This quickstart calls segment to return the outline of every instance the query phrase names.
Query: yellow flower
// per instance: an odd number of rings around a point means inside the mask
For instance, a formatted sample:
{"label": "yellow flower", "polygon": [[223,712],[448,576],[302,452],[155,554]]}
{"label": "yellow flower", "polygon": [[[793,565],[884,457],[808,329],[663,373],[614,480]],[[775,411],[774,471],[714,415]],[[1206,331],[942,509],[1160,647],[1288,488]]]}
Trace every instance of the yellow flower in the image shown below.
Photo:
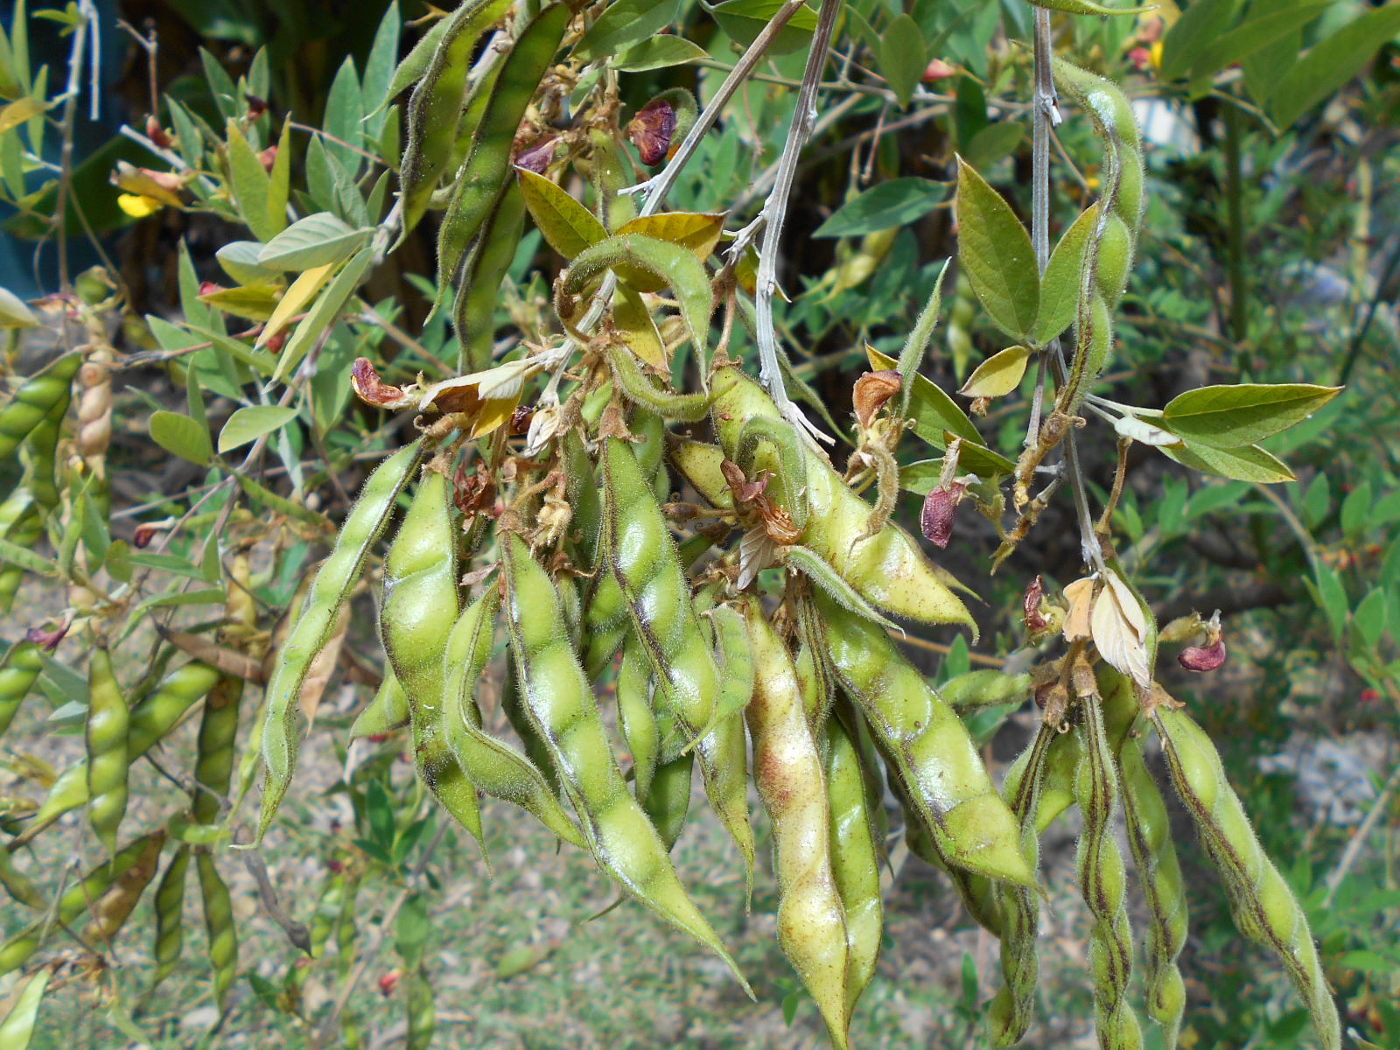
{"label": "yellow flower", "polygon": [[161,202],[151,197],[138,194],[123,193],[118,196],[117,202],[120,209],[129,216],[138,219],[145,218],[153,214],[164,206]]}

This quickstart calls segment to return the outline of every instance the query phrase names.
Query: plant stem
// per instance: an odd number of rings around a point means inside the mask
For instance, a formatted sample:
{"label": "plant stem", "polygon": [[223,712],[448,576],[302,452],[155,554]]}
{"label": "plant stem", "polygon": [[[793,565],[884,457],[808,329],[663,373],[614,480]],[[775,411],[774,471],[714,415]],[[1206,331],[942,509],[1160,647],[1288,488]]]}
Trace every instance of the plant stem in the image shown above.
{"label": "plant stem", "polygon": [[1224,157],[1226,172],[1227,218],[1227,256],[1230,297],[1230,327],[1231,335],[1236,344],[1236,359],[1243,373],[1248,367],[1248,360],[1244,347],[1248,329],[1247,307],[1248,287],[1244,263],[1244,232],[1242,166],[1240,152],[1241,131],[1239,111],[1231,100],[1223,106],[1223,119],[1225,128]]}
{"label": "plant stem", "polygon": [[760,251],[755,296],[755,311],[760,379],[782,414],[792,424],[829,443],[834,441],[807,420],[805,414],[787,397],[779,358],[783,352],[779,345],[773,319],[772,300],[777,287],[777,259],[790,195],[801,150],[806,143],[816,118],[816,94],[829,53],[831,40],[843,0],[823,0],[818,17],[818,25],[810,49],[792,123],[787,135],[771,194],[764,207],[765,231]]}

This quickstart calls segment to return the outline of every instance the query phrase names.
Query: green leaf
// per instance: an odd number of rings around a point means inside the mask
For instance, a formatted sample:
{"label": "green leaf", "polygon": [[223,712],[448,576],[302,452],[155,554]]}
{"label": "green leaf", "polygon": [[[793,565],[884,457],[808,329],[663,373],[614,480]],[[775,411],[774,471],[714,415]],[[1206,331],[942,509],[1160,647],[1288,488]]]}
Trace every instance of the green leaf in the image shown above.
{"label": "green leaf", "polygon": [[1369,62],[1376,51],[1400,31],[1400,4],[1388,3],[1357,18],[1317,45],[1293,66],[1274,87],[1269,100],[1269,112],[1275,123],[1281,127],[1292,125],[1304,112],[1331,95],[1350,80]]}
{"label": "green leaf", "polygon": [[550,246],[566,259],[572,259],[586,249],[606,239],[609,233],[601,221],[570,195],[548,178],[523,168],[515,168],[522,194],[532,218]]}
{"label": "green leaf", "polygon": [[233,196],[243,221],[260,241],[269,241],[285,227],[285,215],[275,217],[270,211],[272,192],[271,178],[258,155],[249,144],[235,122],[230,120],[227,126],[229,175]]}
{"label": "green leaf", "polygon": [[609,62],[610,66],[622,72],[640,72],[683,65],[701,59],[708,58],[708,54],[703,47],[682,37],[668,34],[652,37],[635,44]]}
{"label": "green leaf", "polygon": [[188,416],[168,411],[158,411],[150,418],[150,433],[153,440],[167,451],[197,465],[207,466],[212,457],[213,451],[207,429]]}
{"label": "green leaf", "polygon": [[1179,446],[1154,446],[1167,457],[1194,470],[1231,479],[1271,484],[1296,480],[1291,470],[1281,461],[1257,445],[1250,445],[1237,448],[1223,449],[1200,445],[1183,445]]}
{"label": "green leaf", "polygon": [[1200,0],[1187,6],[1162,41],[1163,49],[1159,74],[1164,81],[1170,81],[1185,74],[1194,58],[1213,41],[1223,36],[1232,21],[1240,0]]}
{"label": "green leaf", "polygon": [[1360,639],[1367,648],[1375,649],[1387,627],[1387,597],[1383,589],[1374,587],[1358,605],[1353,614],[1353,627]]}
{"label": "green leaf", "polygon": [[7,289],[0,287],[0,328],[7,329],[35,327],[39,324],[37,319],[26,303]]}
{"label": "green leaf", "polygon": [[908,379],[918,374],[938,319],[941,306],[941,288],[951,259],[945,259],[937,274],[932,291],[901,351],[897,366],[902,382],[899,405],[900,416],[906,416],[914,385]]}
{"label": "green leaf", "polygon": [[1365,526],[1373,505],[1373,491],[1369,482],[1364,481],[1346,495],[1342,505],[1340,519],[1343,533],[1350,538],[1356,538],[1360,536]]}
{"label": "green leaf", "polygon": [[[768,24],[784,4],[784,0],[731,0],[712,6],[702,0],[702,4],[729,37],[742,47],[747,47]],[[768,49],[768,54],[779,55],[808,46],[817,26],[817,15],[809,6],[798,10],[774,39]]]}
{"label": "green leaf", "polygon": [[610,57],[657,35],[659,31],[676,20],[680,13],[680,4],[675,0],[616,0],[597,18],[574,49],[573,57],[582,61],[591,62]]}
{"label": "green leaf", "polygon": [[1164,409],[1163,426],[1197,444],[1229,449],[1256,443],[1282,431],[1311,415],[1337,395],[1341,388],[1302,384],[1240,384],[1202,387],[1177,396]]}
{"label": "green leaf", "polygon": [[1041,280],[1040,301],[1032,338],[1037,345],[1045,345],[1058,336],[1075,320],[1085,251],[1096,220],[1099,205],[1095,204],[1083,212],[1063,234],[1052,252]]}
{"label": "green leaf", "polygon": [[259,266],[272,270],[299,271],[340,262],[367,241],[371,237],[372,230],[353,228],[329,212],[319,212],[299,220],[272,238],[259,252],[256,261]]}
{"label": "green leaf", "polygon": [[279,271],[261,264],[259,258],[264,246],[257,241],[233,241],[216,250],[216,259],[230,278],[241,284],[250,284],[280,278]]}
{"label": "green leaf", "polygon": [[327,97],[321,128],[326,135],[325,148],[339,160],[354,177],[362,165],[363,157],[352,148],[361,146],[362,124],[365,114],[365,106],[353,57],[347,56],[338,70]]}
{"label": "green leaf", "polygon": [[858,236],[909,224],[931,211],[946,199],[948,189],[947,184],[916,177],[902,177],[882,183],[863,192],[842,206],[814,231],[813,236],[821,238]]}
{"label": "green leaf", "polygon": [[368,245],[350,259],[324,290],[294,331],[284,347],[273,378],[279,379],[287,375],[298,365],[314,343],[337,320],[337,316],[356,289],[369,267],[374,255]]}
{"label": "green leaf", "polygon": [[1033,5],[1046,9],[1081,15],[1127,15],[1141,13],[1152,9],[1152,5],[1141,7],[1118,7],[1102,5],[1091,0],[1029,0]]}
{"label": "green leaf", "polygon": [[1018,388],[1026,370],[1030,355],[1030,350],[1026,346],[1016,345],[1001,350],[984,361],[975,369],[959,392],[963,396],[976,398],[1005,396]]}
{"label": "green leaf", "polygon": [[959,227],[959,257],[975,293],[994,323],[1016,339],[1028,339],[1036,320],[1039,306],[1039,276],[1029,234],[1006,201],[969,165],[960,156],[956,207]]}
{"label": "green leaf", "polygon": [[1337,571],[1315,557],[1313,565],[1318,602],[1327,618],[1335,644],[1340,642],[1348,614],[1348,599],[1340,577]]}
{"label": "green leaf", "polygon": [[891,87],[901,107],[907,107],[928,63],[925,43],[918,23],[907,13],[901,14],[890,22],[881,38],[879,57],[879,70]]}
{"label": "green leaf", "polygon": [[[923,439],[938,448],[946,447],[945,432],[950,431],[968,441],[982,444],[982,437],[973,423],[949,395],[925,376],[916,374],[913,378],[913,386],[907,413],[914,421],[913,429]],[[873,368],[887,370],[896,369],[896,360],[867,345],[866,352]]]}
{"label": "green leaf", "polygon": [[1022,123],[1015,121],[1001,121],[984,127],[973,135],[962,151],[969,164],[979,169],[986,169],[1015,152],[1024,137],[1025,128]]}
{"label": "green leaf", "polygon": [[218,450],[221,454],[250,443],[266,434],[278,429],[297,417],[297,410],[289,406],[263,405],[239,408],[230,416],[220,433],[218,441]]}
{"label": "green leaf", "polygon": [[1295,31],[1318,16],[1331,5],[1329,0],[1300,4],[1246,20],[1240,25],[1207,44],[1190,60],[1189,69],[1193,76],[1209,76],[1253,54]]}
{"label": "green leaf", "polygon": [[0,1046],[7,1050],[27,1050],[33,1035],[42,1001],[53,971],[45,967],[35,972],[24,981],[9,1011],[0,1025]]}

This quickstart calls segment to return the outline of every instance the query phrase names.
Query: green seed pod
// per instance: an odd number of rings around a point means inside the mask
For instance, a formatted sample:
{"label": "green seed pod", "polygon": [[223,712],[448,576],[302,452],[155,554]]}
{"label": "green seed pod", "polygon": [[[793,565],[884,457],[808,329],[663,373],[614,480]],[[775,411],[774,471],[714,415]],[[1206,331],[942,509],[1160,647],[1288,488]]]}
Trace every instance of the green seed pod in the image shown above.
{"label": "green seed pod", "polygon": [[183,942],[183,905],[190,854],[189,846],[179,846],[173,855],[157,888],[154,902],[156,919],[153,955],[156,967],[151,986],[157,986],[174,971],[180,960]]}
{"label": "green seed pod", "polygon": [[806,717],[796,674],[785,646],[772,630],[757,602],[751,602],[745,612],[757,672],[754,696],[745,713],[753,741],[755,782],[773,823],[775,853],[774,868],[779,884],[778,941],[823,1015],[833,1044],[845,1049],[849,1024],[849,939],[845,911],[832,868],[831,820],[821,758]]}
{"label": "green seed pod", "polygon": [[349,738],[353,740],[386,734],[402,728],[409,723],[408,699],[391,668],[387,668],[378,690],[370,702],[357,716],[350,728]]}
{"label": "green seed pod", "polygon": [[337,539],[333,552],[322,564],[302,606],[301,613],[282,646],[265,691],[266,716],[262,721],[261,753],[267,770],[257,837],[259,842],[275,815],[295,771],[299,741],[294,731],[298,696],[310,665],[327,641],[368,552],[382,530],[416,462],[420,445],[416,442],[389,457],[368,478]]}
{"label": "green seed pod", "polygon": [[684,828],[689,810],[692,786],[692,773],[695,755],[691,752],[658,766],[648,793],[643,802],[643,807],[666,848],[671,850]]}
{"label": "green seed pod", "polygon": [[970,736],[960,719],[879,628],[858,618],[818,594],[817,607],[825,624],[831,659],[843,687],[859,705],[881,750],[889,757],[923,825],[946,860],[969,871],[1032,886],[1035,872],[1022,852],[1020,824],[998,794]]}
{"label": "green seed pod", "polygon": [[940,692],[946,702],[960,712],[969,711],[983,707],[1024,702],[1031,696],[1032,683],[1030,674],[1008,674],[994,669],[979,669],[955,676],[940,687]]}
{"label": "green seed pod", "polygon": [[634,787],[637,800],[644,800],[648,797],[659,759],[659,734],[650,696],[650,666],[640,642],[635,635],[629,635],[624,647],[616,687],[620,730],[632,755]]}
{"label": "green seed pod", "polygon": [[495,329],[495,313],[501,286],[519,245],[525,214],[524,198],[516,185],[512,182],[507,187],[481,231],[476,244],[465,264],[454,307],[454,325],[461,343],[459,366],[463,372],[480,371],[490,367]]}
{"label": "green seed pod", "polygon": [[[810,518],[801,540],[836,570],[863,598],[887,612],[925,623],[957,623],[975,626],[969,612],[949,588],[946,575],[930,563],[912,538],[896,526],[888,523],[876,536],[854,545],[854,541],[864,532],[871,509],[815,450],[808,450],[806,483]],[[754,418],[778,419],[780,415],[765,391],[735,367],[717,368],[710,383],[715,398],[711,416],[722,447],[731,459],[737,454],[739,437],[746,422]]]}
{"label": "green seed pod", "polygon": [[1307,919],[1286,881],[1262,850],[1238,797],[1229,784],[1219,755],[1209,737],[1184,711],[1157,706],[1151,716],[1162,743],[1173,784],[1196,824],[1202,842],[1223,877],[1236,927],[1247,938],[1265,946],[1277,956],[1310,1013],[1319,1042],[1325,1050],[1337,1050],[1342,1044],[1337,1010],[1325,979]]}
{"label": "green seed pod", "polygon": [[227,1011],[229,995],[238,972],[238,943],[231,899],[226,885],[218,872],[211,853],[200,851],[196,858],[210,961],[214,976],[214,998],[221,1012]]}
{"label": "green seed pod", "polygon": [[28,907],[40,910],[47,909],[47,902],[37,886],[25,875],[16,868],[9,849],[0,845],[0,884],[14,900]]}
{"label": "green seed pod", "polygon": [[58,506],[59,496],[55,478],[57,448],[62,432],[63,422],[67,414],[70,402],[69,390],[65,389],[63,393],[48,412],[33,429],[21,448],[21,456],[25,462],[25,483],[38,505],[48,511]]}
{"label": "green seed pod", "polygon": [[627,788],[613,757],[595,700],[577,656],[569,642],[553,583],[518,536],[509,536],[502,548],[507,597],[506,610],[521,705],[552,758],[554,767],[581,820],[589,845],[601,867],[648,907],[719,955],[748,989],[714,931],[687,896],[671,864],[663,843]]}
{"label": "green seed pod", "polygon": [[42,669],[42,652],[39,646],[29,640],[10,644],[0,664],[0,737],[7,730]]}
{"label": "green seed pod", "polygon": [[[512,143],[540,82],[550,67],[572,15],[567,4],[550,3],[523,26],[510,52],[498,63],[500,68],[474,136],[472,149],[455,182],[444,218],[442,237],[449,243],[465,245],[475,236],[489,216],[503,185],[509,180]],[[510,0],[486,0],[483,9],[495,12],[491,20],[499,19],[510,7]],[[440,277],[451,276],[440,271]]]}
{"label": "green seed pod", "polygon": [[[44,520],[36,505],[31,503],[6,533],[5,538],[21,547],[32,548],[44,535]],[[25,570],[19,565],[3,565],[0,569],[0,612],[8,613],[12,611],[16,595],[25,575]]]}
{"label": "green seed pod", "polygon": [[1093,918],[1089,943],[1089,958],[1093,975],[1098,1041],[1102,1050],[1136,1050],[1143,1045],[1138,1021],[1126,997],[1132,969],[1132,938],[1125,902],[1126,881],[1123,860],[1113,834],[1112,822],[1120,792],[1113,754],[1104,725],[1102,704],[1098,696],[1090,696],[1082,706],[1086,717],[1080,729],[1083,757],[1075,779],[1075,799],[1085,819],[1077,854],[1078,875],[1083,897]]}
{"label": "green seed pod", "polygon": [[87,902],[86,914],[88,919],[80,931],[81,939],[90,944],[99,944],[109,947],[135,908],[146,888],[153,880],[159,864],[160,848],[159,843],[149,843],[134,863],[124,867],[100,896]]}
{"label": "green seed pod", "polygon": [[44,938],[61,924],[70,925],[87,912],[93,903],[103,896],[114,883],[133,868],[149,866],[152,871],[165,840],[164,831],[157,831],[134,840],[117,851],[110,860],[100,863],[61,896],[56,909],[56,922],[51,922],[47,916],[16,934],[0,945],[0,976],[4,976],[25,963],[42,945]]}
{"label": "green seed pod", "polygon": [[1116,214],[1111,214],[1105,227],[1104,234],[1099,246],[1096,276],[1099,290],[1110,307],[1117,303],[1125,290],[1132,265],[1134,247],[1132,234],[1126,223]]}
{"label": "green seed pod", "polygon": [[103,645],[93,651],[89,671],[89,701],[85,732],[90,823],[99,840],[111,855],[115,853],[118,832],[127,807],[128,743],[130,711],[113,674],[109,650]]}
{"label": "green seed pod", "polygon": [[[993,1036],[999,1046],[1012,1046],[1023,1037],[1032,1017],[1039,980],[1037,948],[1039,912],[1038,899],[1029,888],[997,886],[995,893],[1002,916],[1003,932],[1001,937],[1000,960],[1003,984],[989,1006],[988,1013]],[[1055,728],[1043,722],[1022,758],[1009,771],[1003,790],[1020,825],[1022,849],[1033,864],[1038,865],[1039,841],[1035,823],[1047,755],[1057,735]]]}
{"label": "green seed pod", "polygon": [[407,107],[406,132],[407,142],[400,169],[405,235],[415,226],[427,208],[432,192],[448,166],[467,92],[467,81],[474,50],[481,36],[508,12],[510,0],[470,0],[454,12],[437,44],[422,79],[415,88]]}
{"label": "green seed pod", "polygon": [[470,781],[487,794],[514,803],[532,814],[560,838],[582,848],[586,842],[558,800],[552,786],[526,756],[483,731],[480,711],[473,697],[474,687],[489,658],[496,615],[499,608],[499,591],[493,584],[462,613],[446,642],[444,654],[443,728],[448,744]]}
{"label": "green seed pod", "polygon": [[857,751],[840,718],[830,718],[825,725],[827,743],[824,769],[830,809],[830,837],[832,845],[832,872],[845,914],[849,960],[847,969],[846,1006],[848,1018],[875,973],[883,932],[883,919],[878,848],[871,813],[880,801],[869,794]]}
{"label": "green seed pod", "polygon": [[[193,705],[205,697],[219,677],[220,672],[205,664],[194,662],[183,666],[168,675],[142,700],[130,709],[127,749],[128,762],[139,759],[167,734]],[[88,787],[88,764],[85,760],[68,768],[52,785],[46,798],[32,818],[32,826],[51,824],[60,815],[86,804],[91,796]]]}
{"label": "green seed pod", "polygon": [[66,405],[71,395],[71,383],[82,362],[81,354],[73,353],[60,357],[45,370],[27,380],[4,407],[0,409],[0,460],[11,458],[20,445],[60,403]]}
{"label": "green seed pod", "polygon": [[664,518],[629,445],[612,437],[605,442],[601,464],[604,481],[602,549],[604,564],[616,579],[625,600],[635,634],[651,664],[656,685],[661,737],[660,762],[668,763],[712,728],[720,686],[718,666],[690,601],[689,587]]}
{"label": "green seed pod", "polygon": [[380,615],[381,639],[396,676],[408,698],[417,775],[450,814],[485,848],[477,792],[446,741],[444,708],[446,646],[459,612],[456,543],[446,477],[431,470],[424,475],[386,557],[384,595]]}
{"label": "green seed pod", "polygon": [[1144,760],[1138,738],[1128,738],[1117,752],[1129,842],[1150,917],[1146,952],[1147,1013],[1160,1025],[1166,1050],[1176,1049],[1185,1003],[1185,988],[1176,960],[1184,946],[1188,932],[1187,894],[1171,834],[1167,809]]}
{"label": "green seed pod", "polygon": [[195,779],[200,788],[193,795],[192,814],[196,823],[211,824],[218,820],[223,806],[228,796],[232,776],[239,719],[240,703],[244,688],[243,678],[225,674],[219,679],[206,698],[198,737]]}

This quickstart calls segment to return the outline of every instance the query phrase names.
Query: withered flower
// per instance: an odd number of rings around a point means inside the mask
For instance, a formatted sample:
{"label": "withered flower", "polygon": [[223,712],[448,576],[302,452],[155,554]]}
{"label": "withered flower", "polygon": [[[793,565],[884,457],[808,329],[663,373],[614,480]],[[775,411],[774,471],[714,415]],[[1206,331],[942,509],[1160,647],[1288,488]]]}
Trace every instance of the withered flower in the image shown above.
{"label": "withered flower", "polygon": [[676,112],[671,102],[665,99],[655,99],[641,109],[628,125],[626,131],[629,139],[638,149],[642,162],[649,166],[657,165],[668,156],[676,126]]}
{"label": "withered flower", "polygon": [[966,483],[956,481],[948,485],[941,485],[931,490],[925,498],[921,514],[921,527],[924,537],[941,549],[946,548],[951,539],[954,527],[957,507],[964,497],[967,487]]}
{"label": "withered flower", "polygon": [[867,429],[878,412],[890,399],[899,393],[902,387],[902,380],[898,370],[888,369],[864,373],[855,383],[853,391],[853,403],[857,418],[862,429]]}

